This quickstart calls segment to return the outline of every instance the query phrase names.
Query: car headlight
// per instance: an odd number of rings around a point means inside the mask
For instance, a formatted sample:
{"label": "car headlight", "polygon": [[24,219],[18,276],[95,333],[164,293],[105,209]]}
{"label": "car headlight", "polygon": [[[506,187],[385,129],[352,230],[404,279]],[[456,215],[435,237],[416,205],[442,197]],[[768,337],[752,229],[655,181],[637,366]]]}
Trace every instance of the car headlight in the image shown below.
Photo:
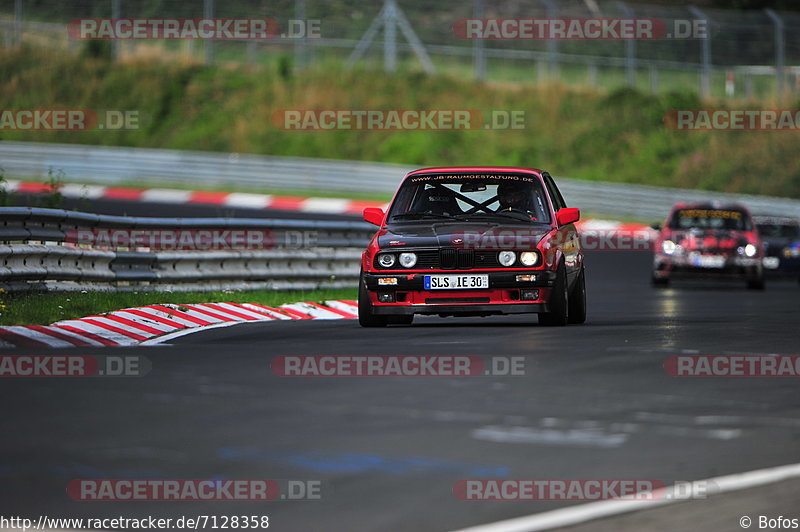
{"label": "car headlight", "polygon": [[665,254],[672,255],[675,251],[677,246],[676,245],[673,241],[669,240],[664,240],[662,243],[662,250]]}
{"label": "car headlight", "polygon": [[399,257],[399,261],[400,265],[406,268],[412,268],[417,262],[417,254],[409,252],[403,252],[405,253],[400,253]]}
{"label": "car headlight", "polygon": [[390,268],[394,265],[396,260],[394,255],[389,253],[385,254],[381,254],[378,258],[378,262],[382,267],[386,268]]}
{"label": "car headlight", "polygon": [[531,251],[527,251],[520,254],[520,261],[523,265],[528,266],[534,266],[538,263],[539,257],[538,253]]}
{"label": "car headlight", "polygon": [[757,254],[757,250],[758,251],[756,246],[752,244],[747,244],[744,248],[744,254],[748,257],[753,257]]}
{"label": "car headlight", "polygon": [[512,251],[501,251],[498,255],[498,260],[501,265],[507,267],[513,265],[516,260],[516,253]]}

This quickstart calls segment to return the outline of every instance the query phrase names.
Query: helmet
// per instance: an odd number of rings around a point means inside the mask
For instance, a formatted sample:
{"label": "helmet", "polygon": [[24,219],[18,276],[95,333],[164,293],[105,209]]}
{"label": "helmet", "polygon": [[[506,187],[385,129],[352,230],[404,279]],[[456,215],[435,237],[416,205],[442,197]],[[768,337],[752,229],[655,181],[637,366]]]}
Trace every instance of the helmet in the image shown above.
{"label": "helmet", "polygon": [[504,182],[497,186],[497,195],[502,208],[515,208],[524,210],[527,209],[530,191],[524,183],[516,182]]}

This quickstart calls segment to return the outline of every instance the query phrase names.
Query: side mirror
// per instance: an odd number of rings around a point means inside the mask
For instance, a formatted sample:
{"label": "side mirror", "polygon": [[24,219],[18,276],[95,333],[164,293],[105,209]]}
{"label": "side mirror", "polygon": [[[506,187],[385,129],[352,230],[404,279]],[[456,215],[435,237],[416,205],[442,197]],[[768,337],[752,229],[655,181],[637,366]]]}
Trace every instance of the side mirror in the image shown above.
{"label": "side mirror", "polygon": [[557,221],[559,227],[576,222],[580,219],[580,210],[577,208],[562,208],[556,213],[556,217]]}
{"label": "side mirror", "polygon": [[662,227],[662,226],[660,223],[654,223],[650,225],[650,228],[655,229],[653,230],[660,231]]}
{"label": "side mirror", "polygon": [[378,208],[371,207],[369,208],[365,208],[363,212],[363,219],[367,222],[380,227],[382,224],[385,214],[382,209]]}

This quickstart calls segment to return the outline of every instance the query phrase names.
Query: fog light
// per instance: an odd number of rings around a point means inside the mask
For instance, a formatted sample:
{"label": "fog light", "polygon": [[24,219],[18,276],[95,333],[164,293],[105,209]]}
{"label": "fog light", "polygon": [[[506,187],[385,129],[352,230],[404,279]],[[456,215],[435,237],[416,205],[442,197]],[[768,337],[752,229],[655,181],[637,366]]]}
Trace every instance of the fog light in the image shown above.
{"label": "fog light", "polygon": [[520,291],[520,300],[535,300],[539,299],[539,290],[535,289],[524,289]]}
{"label": "fog light", "polygon": [[398,283],[398,279],[394,277],[384,277],[382,278],[378,278],[378,286],[397,285]]}
{"label": "fog light", "polygon": [[536,275],[528,274],[525,274],[521,275],[516,275],[516,281],[519,282],[535,282],[537,278]]}
{"label": "fog light", "polygon": [[394,303],[395,301],[395,294],[392,292],[379,292],[378,295],[378,301],[382,303]]}

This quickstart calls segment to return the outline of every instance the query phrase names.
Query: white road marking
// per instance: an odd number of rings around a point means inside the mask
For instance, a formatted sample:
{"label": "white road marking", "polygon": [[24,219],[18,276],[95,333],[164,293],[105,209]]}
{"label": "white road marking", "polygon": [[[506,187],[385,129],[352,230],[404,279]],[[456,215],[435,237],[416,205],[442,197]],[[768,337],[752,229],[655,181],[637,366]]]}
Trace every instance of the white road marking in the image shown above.
{"label": "white road marking", "polygon": [[[685,501],[682,497],[670,497],[676,488],[672,486],[663,491],[663,496],[655,500],[606,500],[577,505],[561,509],[461,529],[454,532],[535,532],[567,527],[599,519]],[[696,481],[717,487],[716,494],[747,489],[800,477],[800,463],[780,466]]]}

